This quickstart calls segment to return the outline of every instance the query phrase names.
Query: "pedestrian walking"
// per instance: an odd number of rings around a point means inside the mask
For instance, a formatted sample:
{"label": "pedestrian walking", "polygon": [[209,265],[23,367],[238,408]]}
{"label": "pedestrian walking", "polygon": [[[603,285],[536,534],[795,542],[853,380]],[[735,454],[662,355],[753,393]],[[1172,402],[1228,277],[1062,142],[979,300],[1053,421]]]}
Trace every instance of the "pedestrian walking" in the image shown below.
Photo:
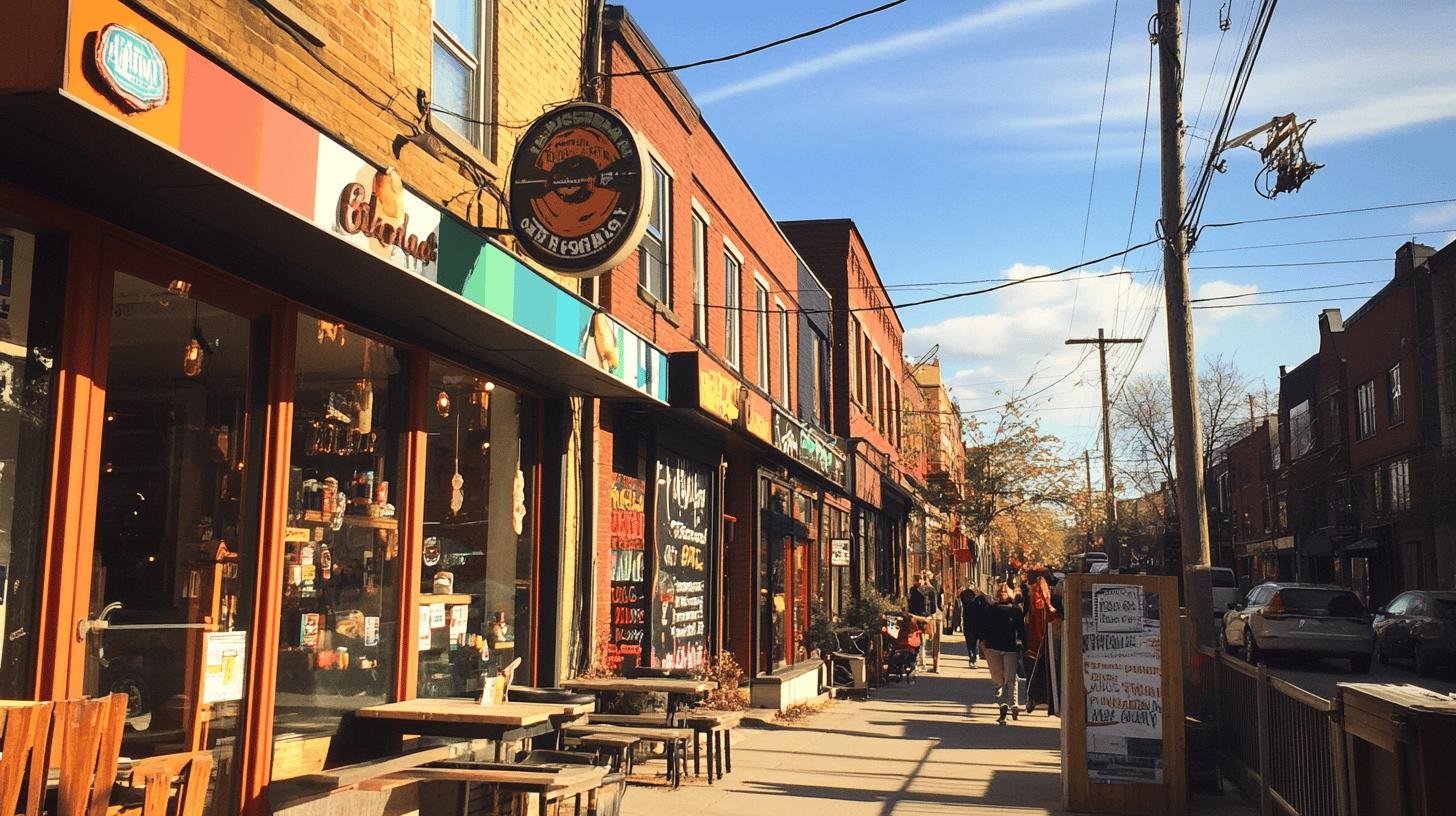
{"label": "pedestrian walking", "polygon": [[980,626],[984,611],[989,604],[985,595],[970,581],[957,597],[957,619],[966,641],[968,657],[971,668],[976,668],[980,649]]}
{"label": "pedestrian walking", "polygon": [[1016,720],[1020,710],[1019,689],[1017,674],[1021,650],[1026,640],[1025,619],[1020,607],[1014,600],[1010,586],[1003,581],[995,586],[994,603],[985,609],[980,628],[981,646],[987,658],[992,680],[996,687],[996,696],[1000,701],[1000,713],[997,722],[1004,724],[1008,713]]}
{"label": "pedestrian walking", "polygon": [[1028,612],[1025,619],[1027,628],[1026,645],[1024,656],[1028,682],[1027,687],[1027,712],[1034,711],[1037,706],[1046,706],[1049,714],[1057,714],[1053,706],[1054,695],[1052,688],[1055,681],[1052,675],[1050,654],[1051,644],[1049,636],[1053,625],[1060,622],[1060,611],[1056,608],[1049,583],[1043,574],[1037,572],[1027,584]]}
{"label": "pedestrian walking", "polygon": [[916,573],[913,578],[914,584],[908,594],[908,613],[923,630],[923,635],[917,659],[917,666],[924,668],[926,652],[932,651],[932,668],[928,670],[932,673],[938,672],[938,628],[935,621],[938,605],[933,586],[929,584],[925,573]]}
{"label": "pedestrian walking", "polygon": [[931,665],[929,673],[938,673],[942,634],[945,620],[945,609],[944,594],[935,581],[934,573],[930,570],[926,570],[922,573],[931,612],[929,616],[928,639],[925,649],[929,652]]}

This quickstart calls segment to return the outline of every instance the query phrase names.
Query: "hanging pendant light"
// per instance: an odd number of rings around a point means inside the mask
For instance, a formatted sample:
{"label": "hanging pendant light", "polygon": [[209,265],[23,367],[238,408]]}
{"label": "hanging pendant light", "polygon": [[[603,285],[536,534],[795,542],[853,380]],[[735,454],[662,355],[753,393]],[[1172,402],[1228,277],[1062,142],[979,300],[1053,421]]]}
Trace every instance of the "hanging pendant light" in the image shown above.
{"label": "hanging pendant light", "polygon": [[203,370],[203,347],[195,337],[190,339],[184,351],[183,368],[184,374],[189,377],[197,377]]}
{"label": "hanging pendant light", "polygon": [[441,390],[438,394],[435,406],[439,415],[443,419],[449,418],[451,411],[451,401],[447,391]]}

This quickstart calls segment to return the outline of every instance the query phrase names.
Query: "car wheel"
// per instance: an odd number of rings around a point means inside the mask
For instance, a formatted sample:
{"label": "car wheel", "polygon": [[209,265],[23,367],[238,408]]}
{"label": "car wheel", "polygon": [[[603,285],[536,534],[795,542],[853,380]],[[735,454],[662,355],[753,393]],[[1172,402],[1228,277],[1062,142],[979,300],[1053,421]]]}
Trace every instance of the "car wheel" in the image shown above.
{"label": "car wheel", "polygon": [[1368,674],[1371,668],[1371,657],[1368,655],[1350,657],[1350,663],[1351,671],[1356,674]]}
{"label": "car wheel", "polygon": [[1420,643],[1416,643],[1413,648],[1413,652],[1415,668],[1417,675],[1422,677],[1429,676],[1434,668],[1432,660],[1427,654],[1425,649]]}

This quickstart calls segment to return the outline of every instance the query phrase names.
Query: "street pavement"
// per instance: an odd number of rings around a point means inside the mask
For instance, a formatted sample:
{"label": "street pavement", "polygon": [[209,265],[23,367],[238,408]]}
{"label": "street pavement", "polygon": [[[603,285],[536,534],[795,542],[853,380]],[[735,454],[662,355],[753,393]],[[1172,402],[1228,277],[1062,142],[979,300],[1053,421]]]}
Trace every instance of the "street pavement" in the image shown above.
{"label": "street pavement", "polygon": [[1270,674],[1327,699],[1332,699],[1338,683],[1384,683],[1416,685],[1441,694],[1456,694],[1456,680],[1449,668],[1433,676],[1423,677],[1416,674],[1409,661],[1394,660],[1386,666],[1374,661],[1369,674],[1356,674],[1349,670],[1347,661],[1330,659],[1307,661],[1298,661],[1274,658],[1267,664]]}
{"label": "street pavement", "polygon": [[[920,673],[914,685],[895,684],[876,690],[870,701],[834,701],[822,711],[794,725],[746,724],[733,732],[733,773],[709,786],[703,779],[689,776],[680,790],[631,785],[622,804],[625,816],[819,816],[903,816],[930,814],[994,814],[1002,816],[1061,813],[1059,720],[1042,712],[1021,715],[1021,720],[998,726],[992,686],[984,663],[974,671],[968,668],[962,639],[948,637],[939,674]],[[1255,812],[1229,784],[1223,796],[1205,795],[1195,799],[1191,812],[1209,816],[1247,816]]]}

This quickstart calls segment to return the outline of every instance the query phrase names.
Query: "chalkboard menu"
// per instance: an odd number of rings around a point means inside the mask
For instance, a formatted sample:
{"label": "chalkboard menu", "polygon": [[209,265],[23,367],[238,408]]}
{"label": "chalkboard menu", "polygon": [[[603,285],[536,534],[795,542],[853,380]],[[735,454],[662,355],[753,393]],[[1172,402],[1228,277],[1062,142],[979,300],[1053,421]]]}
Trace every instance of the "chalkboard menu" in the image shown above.
{"label": "chalkboard menu", "polygon": [[606,658],[607,667],[615,670],[626,656],[641,665],[643,648],[646,639],[649,593],[646,577],[645,526],[645,485],[642,480],[614,473],[610,502],[611,540],[609,630]]}
{"label": "chalkboard menu", "polygon": [[707,582],[711,532],[710,493],[712,472],[708,466],[676,455],[662,455],[656,464],[655,523],[655,581],[651,596],[652,642],[656,665],[666,668],[697,668],[703,665],[706,647]]}

